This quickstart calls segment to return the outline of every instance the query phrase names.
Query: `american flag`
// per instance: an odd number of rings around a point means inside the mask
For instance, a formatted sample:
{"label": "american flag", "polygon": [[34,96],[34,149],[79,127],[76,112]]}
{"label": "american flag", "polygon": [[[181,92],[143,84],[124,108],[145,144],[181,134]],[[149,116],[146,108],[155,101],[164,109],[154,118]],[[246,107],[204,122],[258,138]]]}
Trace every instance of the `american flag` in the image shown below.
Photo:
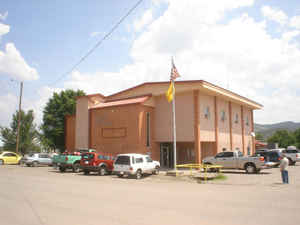
{"label": "american flag", "polygon": [[180,77],[180,76],[176,68],[172,57],[172,64],[171,73],[170,80],[173,81],[177,78]]}

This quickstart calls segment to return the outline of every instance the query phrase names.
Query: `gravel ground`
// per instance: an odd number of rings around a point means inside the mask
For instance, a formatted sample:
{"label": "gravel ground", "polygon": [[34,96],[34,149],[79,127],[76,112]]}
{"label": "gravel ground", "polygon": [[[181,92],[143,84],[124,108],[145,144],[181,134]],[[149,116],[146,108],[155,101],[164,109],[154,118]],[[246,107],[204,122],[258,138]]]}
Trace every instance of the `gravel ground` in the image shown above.
{"label": "gravel ground", "polygon": [[108,225],[135,224],[139,225],[148,224],[170,224],[174,225],[185,224],[217,225],[224,224],[255,224],[274,225],[278,224],[293,225],[299,224],[300,218],[299,212],[300,208],[300,166],[289,167],[290,179],[290,185],[282,185],[278,168],[263,171],[261,174],[248,175],[241,171],[228,171],[224,173],[226,180],[214,181],[199,184],[194,180],[187,177],[174,178],[163,175],[153,176],[148,176],[141,180],[123,178],[121,179],[114,176],[106,176],[102,177],[94,175],[86,176],[69,172],[65,173],[60,173],[50,167],[41,167],[37,168],[14,166],[0,166],[0,225],[67,225],[71,224],[86,225],[98,225],[103,224]]}

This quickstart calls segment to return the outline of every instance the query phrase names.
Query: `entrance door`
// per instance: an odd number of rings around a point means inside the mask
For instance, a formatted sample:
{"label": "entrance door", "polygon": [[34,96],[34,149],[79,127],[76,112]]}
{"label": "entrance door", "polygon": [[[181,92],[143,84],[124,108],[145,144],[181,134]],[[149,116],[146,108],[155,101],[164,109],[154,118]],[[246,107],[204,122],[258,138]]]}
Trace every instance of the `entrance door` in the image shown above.
{"label": "entrance door", "polygon": [[160,155],[160,163],[161,167],[169,168],[170,166],[170,159],[169,161],[170,150],[169,146],[166,145],[162,145],[164,146],[161,146]]}
{"label": "entrance door", "polygon": [[160,153],[160,163],[161,167],[168,168],[173,168],[174,165],[173,164],[174,160],[173,159],[174,154],[173,153],[173,149],[170,144],[166,143],[168,144],[161,144]]}

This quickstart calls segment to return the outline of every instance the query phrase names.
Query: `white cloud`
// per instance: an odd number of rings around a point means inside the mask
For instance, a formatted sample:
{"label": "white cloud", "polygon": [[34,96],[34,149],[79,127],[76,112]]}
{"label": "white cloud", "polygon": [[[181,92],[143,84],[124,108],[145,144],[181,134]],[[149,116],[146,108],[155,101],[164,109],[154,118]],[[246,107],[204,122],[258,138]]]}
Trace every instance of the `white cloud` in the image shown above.
{"label": "white cloud", "polygon": [[4,20],[2,21],[6,20],[7,16],[8,16],[8,12],[7,11],[3,14],[0,13],[0,20]]}
{"label": "white cloud", "polygon": [[16,48],[13,43],[7,43],[6,46],[5,51],[0,51],[0,73],[8,75],[15,79],[24,81],[33,80],[37,80],[39,77],[37,72],[36,69],[29,66]]}
{"label": "white cloud", "polygon": [[6,34],[10,31],[10,26],[0,23],[0,39],[1,37],[2,36]]}
{"label": "white cloud", "polygon": [[290,21],[290,26],[295,28],[300,29],[300,16],[295,16],[291,18]]}
{"label": "white cloud", "polygon": [[145,26],[151,23],[153,19],[152,12],[152,10],[150,9],[148,10],[147,10],[139,20],[134,21],[133,25],[135,30],[138,31],[139,31]]}
{"label": "white cloud", "polygon": [[0,126],[9,126],[12,120],[12,116],[15,112],[17,109],[17,103],[18,101],[17,96],[16,96],[11,93],[7,93],[7,94],[0,96]]}
{"label": "white cloud", "polygon": [[280,24],[281,25],[283,25],[287,23],[288,19],[287,15],[281,10],[272,8],[273,7],[267,6],[263,6],[261,9],[262,14],[268,19],[276,22]]}

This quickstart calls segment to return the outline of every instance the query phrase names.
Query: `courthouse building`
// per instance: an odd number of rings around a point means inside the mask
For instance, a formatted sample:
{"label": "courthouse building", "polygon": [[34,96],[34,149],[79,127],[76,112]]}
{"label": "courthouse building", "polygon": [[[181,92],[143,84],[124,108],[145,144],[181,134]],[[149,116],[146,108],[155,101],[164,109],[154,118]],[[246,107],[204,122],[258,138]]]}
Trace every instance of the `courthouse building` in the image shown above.
{"label": "courthouse building", "polygon": [[[92,148],[101,153],[115,155],[121,153],[137,153],[150,154],[153,159],[160,161],[162,167],[169,167],[173,166],[172,105],[166,99],[165,93],[169,86],[170,82],[148,82],[106,97],[100,94],[87,95],[77,98],[76,115],[67,116],[65,122],[65,142],[67,151],[85,148]],[[177,164],[186,163],[199,163],[204,157],[214,155],[218,152],[229,150],[238,150],[249,156],[255,151],[255,139],[251,134],[254,128],[253,110],[261,109],[262,105],[254,101],[202,80],[180,81],[175,82],[176,96],[176,112]]]}

